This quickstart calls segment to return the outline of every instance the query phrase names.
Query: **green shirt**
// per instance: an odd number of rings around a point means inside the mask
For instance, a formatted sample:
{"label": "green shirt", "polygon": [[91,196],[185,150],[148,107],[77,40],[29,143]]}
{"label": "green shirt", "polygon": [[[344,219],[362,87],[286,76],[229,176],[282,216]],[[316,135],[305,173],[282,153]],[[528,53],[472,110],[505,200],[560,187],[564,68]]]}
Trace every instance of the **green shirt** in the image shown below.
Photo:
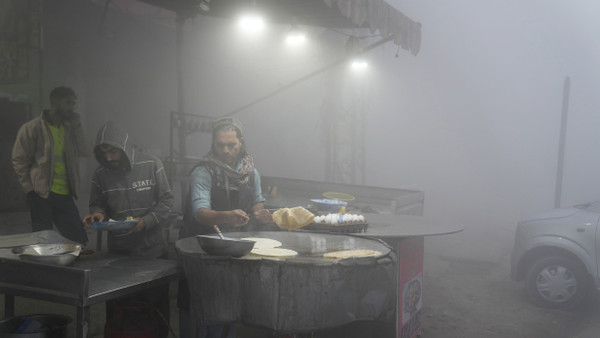
{"label": "green shirt", "polygon": [[54,160],[54,174],[52,181],[51,192],[62,195],[69,195],[70,193],[64,156],[65,130],[63,126],[64,125],[56,126],[46,123],[50,130],[53,138]]}

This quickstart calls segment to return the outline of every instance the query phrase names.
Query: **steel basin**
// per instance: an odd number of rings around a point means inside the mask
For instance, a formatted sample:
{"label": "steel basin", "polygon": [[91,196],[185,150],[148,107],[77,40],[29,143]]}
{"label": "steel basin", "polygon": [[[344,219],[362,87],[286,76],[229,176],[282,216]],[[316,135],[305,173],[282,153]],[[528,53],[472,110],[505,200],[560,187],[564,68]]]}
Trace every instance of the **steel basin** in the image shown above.
{"label": "steel basin", "polygon": [[81,244],[63,243],[54,243],[52,244],[36,244],[17,247],[12,249],[12,253],[19,256],[20,260],[30,261],[48,264],[61,265],[68,265],[77,259],[82,248]]}

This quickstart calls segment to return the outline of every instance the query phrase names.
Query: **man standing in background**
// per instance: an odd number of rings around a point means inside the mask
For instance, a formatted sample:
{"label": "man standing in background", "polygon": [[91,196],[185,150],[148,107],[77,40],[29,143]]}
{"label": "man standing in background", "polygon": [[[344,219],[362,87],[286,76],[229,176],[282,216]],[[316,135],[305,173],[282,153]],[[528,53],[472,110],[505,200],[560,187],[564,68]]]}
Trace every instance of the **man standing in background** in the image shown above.
{"label": "man standing in background", "polygon": [[80,120],[80,115],[74,112],[74,107],[76,103],[76,96],[73,90],[67,87],[57,87],[50,92],[51,109],[43,110],[40,116],[26,123],[19,130],[12,151],[12,163],[20,184],[27,196],[27,201],[30,208],[32,231],[51,230],[54,224],[61,235],[68,239],[85,245],[88,239],[77,208],[74,201],[78,195],[80,175],[79,170],[79,156],[88,156],[88,147]]}

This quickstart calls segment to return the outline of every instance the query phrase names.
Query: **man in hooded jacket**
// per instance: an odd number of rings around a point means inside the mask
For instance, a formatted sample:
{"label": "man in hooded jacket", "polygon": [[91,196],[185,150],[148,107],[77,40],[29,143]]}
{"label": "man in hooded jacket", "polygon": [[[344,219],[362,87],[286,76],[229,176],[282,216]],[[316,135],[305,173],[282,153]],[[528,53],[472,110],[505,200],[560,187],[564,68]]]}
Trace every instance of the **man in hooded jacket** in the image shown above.
{"label": "man in hooded jacket", "polygon": [[[89,204],[90,212],[82,221],[88,226],[94,221],[125,220],[129,217],[138,222],[134,228],[124,233],[108,232],[108,252],[126,255],[156,258],[167,258],[167,247],[164,231],[172,211],[173,197],[162,162],[154,156],[142,152],[132,146],[127,133],[123,132],[114,122],[107,122],[98,132],[93,154],[100,165],[95,172],[92,179]],[[134,295],[132,301],[149,303],[156,307],[165,318],[169,319],[169,305],[168,284]],[[121,303],[117,301],[113,303],[107,301],[107,321],[112,317],[113,307]],[[166,337],[168,333],[168,323],[161,323],[160,328],[161,337]],[[126,299],[121,302],[131,302],[132,299]]]}

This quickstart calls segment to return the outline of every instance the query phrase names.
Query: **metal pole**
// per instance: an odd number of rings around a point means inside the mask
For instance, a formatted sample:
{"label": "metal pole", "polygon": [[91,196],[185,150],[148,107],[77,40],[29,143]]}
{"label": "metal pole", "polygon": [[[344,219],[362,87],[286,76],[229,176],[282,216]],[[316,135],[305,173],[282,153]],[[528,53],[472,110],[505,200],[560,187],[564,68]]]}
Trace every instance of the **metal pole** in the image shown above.
{"label": "metal pole", "polygon": [[564,163],[564,159],[566,136],[567,127],[568,109],[569,100],[570,84],[570,78],[567,76],[564,81],[563,90],[563,97],[562,112],[560,133],[559,148],[557,168],[556,186],[554,207],[559,209],[561,200],[562,188],[563,177]]}
{"label": "metal pole", "polygon": [[173,172],[174,168],[173,161],[174,161],[173,154],[174,150],[173,143],[173,132],[175,127],[174,122],[176,112],[170,112],[169,117],[169,158],[168,177],[169,183],[172,187],[173,185],[173,179],[174,177]]}
{"label": "metal pole", "polygon": [[176,54],[177,90],[177,98],[178,120],[177,124],[178,128],[179,144],[179,160],[181,161],[185,155],[186,151],[186,140],[185,129],[184,102],[183,81],[182,60],[183,54],[182,50],[183,46],[183,24],[186,18],[184,13],[178,12],[176,20]]}
{"label": "metal pole", "polygon": [[[39,34],[38,49],[39,47],[38,56],[38,102],[39,106],[37,112],[42,111],[44,107],[43,104],[43,74],[44,70],[43,65],[44,53],[43,55],[44,45],[44,32],[43,28],[44,24],[44,11],[43,2],[44,1],[40,0],[39,5]],[[32,114],[32,112],[29,113]]]}

